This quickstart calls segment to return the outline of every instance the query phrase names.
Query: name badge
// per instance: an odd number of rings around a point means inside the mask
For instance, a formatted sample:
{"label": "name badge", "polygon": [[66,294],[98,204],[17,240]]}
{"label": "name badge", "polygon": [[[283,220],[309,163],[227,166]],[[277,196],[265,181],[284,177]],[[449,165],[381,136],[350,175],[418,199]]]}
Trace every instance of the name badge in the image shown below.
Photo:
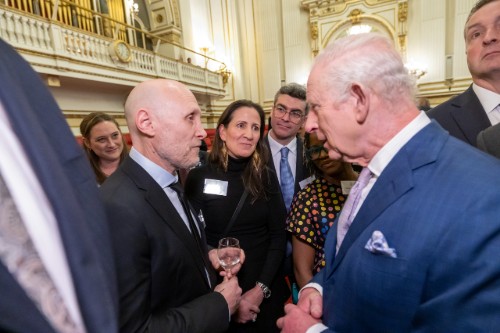
{"label": "name badge", "polygon": [[208,194],[227,196],[227,190],[228,182],[226,181],[217,180],[213,179],[205,179],[204,184],[204,188],[203,193]]}
{"label": "name badge", "polygon": [[342,194],[347,195],[349,194],[351,189],[354,185],[357,182],[355,181],[341,181]]}
{"label": "name badge", "polygon": [[313,175],[299,182],[300,189],[304,189],[307,185],[314,181],[317,178]]}

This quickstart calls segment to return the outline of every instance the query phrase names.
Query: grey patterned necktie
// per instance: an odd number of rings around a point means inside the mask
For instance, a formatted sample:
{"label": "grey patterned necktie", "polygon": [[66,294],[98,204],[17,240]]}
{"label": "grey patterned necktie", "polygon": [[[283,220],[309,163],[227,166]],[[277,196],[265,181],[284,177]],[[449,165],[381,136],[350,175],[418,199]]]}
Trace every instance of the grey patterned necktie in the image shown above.
{"label": "grey patterned necktie", "polygon": [[348,198],[343,207],[338,221],[337,232],[337,239],[336,252],[338,253],[342,242],[346,235],[355,217],[354,213],[358,206],[361,198],[362,190],[366,187],[370,180],[372,176],[372,172],[366,167],[362,169],[362,170],[355,184],[352,188],[349,194]]}
{"label": "grey patterned necktie", "polygon": [[1,174],[0,175],[0,259],[14,277],[56,330],[61,333],[73,333],[82,332],[82,330],[78,330],[73,322],[61,297],[52,280],[45,269],[43,264],[34,246],[13,200]]}

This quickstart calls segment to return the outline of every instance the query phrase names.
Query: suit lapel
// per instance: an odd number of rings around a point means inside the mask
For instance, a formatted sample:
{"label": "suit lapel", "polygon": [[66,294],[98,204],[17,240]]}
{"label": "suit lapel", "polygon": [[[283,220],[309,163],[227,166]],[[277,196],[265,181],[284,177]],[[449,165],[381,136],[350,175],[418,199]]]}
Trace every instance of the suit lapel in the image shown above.
{"label": "suit lapel", "polygon": [[[294,193],[300,192],[300,181],[304,180],[307,177],[304,173],[305,169],[304,165],[303,150],[303,142],[301,138],[297,136],[297,151],[295,171],[295,176]],[[268,148],[269,152],[269,160],[268,164],[273,170],[277,170],[273,158],[272,153],[269,142],[268,133],[265,137],[265,142]],[[277,179],[277,174],[276,177]]]}
{"label": "suit lapel", "polygon": [[[210,286],[207,280],[205,269],[205,265],[200,255],[196,242],[179,214],[164,191],[148,173],[138,164],[129,157],[123,162],[123,171],[133,180],[137,187],[145,192],[145,199],[158,214],[166,225],[168,225],[171,231],[186,245],[187,251],[192,257],[195,262],[198,269],[208,287]],[[206,269],[210,269],[208,266]]]}
{"label": "suit lapel", "polygon": [[[104,212],[99,201],[95,178],[88,166],[88,162],[73,137],[67,123],[50,93],[47,89],[37,89],[44,84],[25,61],[19,61],[14,67],[0,66],[0,75],[4,80],[12,83],[9,91],[0,89],[0,98],[14,130],[53,209],[58,225],[83,318],[88,331],[116,331],[117,294],[115,282],[113,262],[107,227],[102,223],[105,219]],[[4,43],[0,40],[0,64],[3,57],[15,58],[19,57],[14,51],[4,47]],[[95,306],[96,302],[103,306]]]}
{"label": "suit lapel", "polygon": [[457,107],[450,112],[451,116],[464,134],[470,144],[476,147],[476,141],[477,133],[490,126],[491,124],[479,100],[473,90],[471,85],[464,93],[455,99],[452,104]]}
{"label": "suit lapel", "polygon": [[48,322],[46,318],[41,314],[36,306],[33,302],[27,295],[24,290],[6,268],[0,260],[0,286],[2,286],[2,300],[0,300],[0,331],[19,332],[56,333]]}
{"label": "suit lapel", "polygon": [[305,178],[304,169],[303,146],[303,142],[300,137],[297,137],[297,146],[296,167],[295,188],[295,192],[296,194],[299,190],[300,192],[300,181],[304,180]]}
{"label": "suit lapel", "polygon": [[269,138],[268,139],[269,134],[268,133],[265,137],[265,142],[267,146],[269,153],[269,158],[268,165],[274,170],[276,170],[276,167],[274,163],[272,152],[270,147]]}
{"label": "suit lapel", "polygon": [[[333,273],[339,265],[349,249],[367,227],[391,205],[414,187],[413,174],[414,170],[426,164],[434,162],[437,158],[438,154],[448,135],[444,133],[436,123],[431,123],[414,136],[394,157],[384,170],[377,180],[361,207],[344,239],[337,255],[334,255],[336,239],[332,239],[329,249],[333,249],[333,264],[331,268],[327,273],[329,275]],[[426,149],[419,149],[419,147],[426,147]],[[417,150],[418,154],[414,154]]]}

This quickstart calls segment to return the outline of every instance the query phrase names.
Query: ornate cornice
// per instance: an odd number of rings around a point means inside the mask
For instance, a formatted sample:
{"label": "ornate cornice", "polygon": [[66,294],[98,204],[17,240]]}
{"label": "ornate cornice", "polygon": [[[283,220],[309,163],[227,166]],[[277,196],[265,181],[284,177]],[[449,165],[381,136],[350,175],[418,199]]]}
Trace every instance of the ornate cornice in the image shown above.
{"label": "ornate cornice", "polygon": [[367,6],[375,6],[387,3],[393,2],[396,0],[301,0],[301,7],[305,9],[309,10],[311,19],[313,17],[321,17],[339,13],[344,12],[349,4],[362,3]]}

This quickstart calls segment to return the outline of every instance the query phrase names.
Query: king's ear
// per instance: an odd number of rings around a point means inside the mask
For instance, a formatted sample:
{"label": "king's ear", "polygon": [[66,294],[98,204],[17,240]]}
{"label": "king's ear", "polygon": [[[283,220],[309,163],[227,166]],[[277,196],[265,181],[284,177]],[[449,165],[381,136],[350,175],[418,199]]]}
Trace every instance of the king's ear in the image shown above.
{"label": "king's ear", "polygon": [[355,106],[354,110],[355,114],[355,118],[358,123],[364,123],[367,117],[370,104],[370,95],[368,90],[361,84],[354,83],[351,85],[350,92],[351,95],[354,99]]}

